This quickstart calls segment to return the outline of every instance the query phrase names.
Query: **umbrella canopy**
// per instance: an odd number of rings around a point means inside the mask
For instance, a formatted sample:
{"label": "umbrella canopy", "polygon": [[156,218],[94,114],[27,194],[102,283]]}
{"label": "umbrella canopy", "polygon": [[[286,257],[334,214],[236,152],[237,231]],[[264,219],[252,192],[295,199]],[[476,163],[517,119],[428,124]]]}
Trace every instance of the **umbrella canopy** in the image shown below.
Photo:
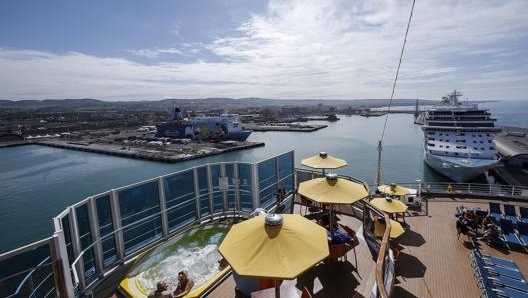
{"label": "umbrella canopy", "polygon": [[[282,279],[292,279],[326,258],[329,254],[327,235],[327,231],[322,227],[298,214],[269,214],[258,216],[240,223],[233,225],[218,248],[220,253],[237,273],[243,276]],[[279,225],[278,221],[283,221]]]}
{"label": "umbrella canopy", "polygon": [[[391,225],[390,238],[396,238],[402,235],[405,231],[401,224],[398,222],[391,219],[390,222]],[[375,222],[374,233],[376,236],[381,237],[383,236],[385,229],[385,225],[384,221],[380,220],[376,220]]]}
{"label": "umbrella canopy", "polygon": [[410,193],[411,191],[410,189],[394,184],[390,184],[388,185],[381,185],[377,188],[380,192],[391,195],[400,196],[406,195]]}
{"label": "umbrella canopy", "polygon": [[384,211],[388,213],[402,213],[407,211],[408,207],[407,205],[400,201],[395,199],[387,198],[375,198],[370,201],[370,204],[374,206],[378,209],[382,211]]}
{"label": "umbrella canopy", "polygon": [[360,200],[368,196],[368,192],[364,185],[360,183],[337,177],[335,174],[327,174],[325,178],[317,178],[299,183],[298,193],[303,196],[308,198],[313,201],[323,204],[350,204]]}
{"label": "umbrella canopy", "polygon": [[328,154],[325,152],[320,152],[318,155],[304,159],[302,159],[301,164],[308,167],[319,169],[334,169],[342,167],[347,165],[347,162],[345,160],[337,158]]}

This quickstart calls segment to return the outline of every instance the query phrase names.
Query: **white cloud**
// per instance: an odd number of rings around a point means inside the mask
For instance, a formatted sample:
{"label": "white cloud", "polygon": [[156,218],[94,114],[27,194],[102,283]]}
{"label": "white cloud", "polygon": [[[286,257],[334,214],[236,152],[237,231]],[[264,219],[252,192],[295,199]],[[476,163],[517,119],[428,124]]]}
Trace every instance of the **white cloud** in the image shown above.
{"label": "white cloud", "polygon": [[[158,48],[129,50],[134,55],[162,59],[177,56],[196,57],[185,63],[161,62],[154,65],[145,65],[121,58],[95,57],[77,52],[57,54],[27,50],[0,49],[0,98],[11,99],[83,97],[106,99],[160,99],[168,96],[191,98],[220,96],[233,97],[306,98],[386,98],[390,95],[411,5],[410,1],[388,0],[365,1],[271,0],[266,14],[254,15],[239,26],[237,36],[223,36],[208,44],[189,43]],[[411,26],[395,96],[411,98],[438,98],[447,91],[456,88],[464,91],[485,90],[488,99],[522,99],[528,90],[526,69],[528,42],[528,3],[524,0],[500,1],[444,1],[417,2]],[[215,57],[206,58],[205,52]]]}
{"label": "white cloud", "polygon": [[160,48],[150,49],[132,50],[128,50],[126,51],[130,53],[137,56],[142,56],[148,58],[157,58],[163,55],[174,55],[172,54],[181,55],[184,53],[181,50],[173,47],[170,48]]}

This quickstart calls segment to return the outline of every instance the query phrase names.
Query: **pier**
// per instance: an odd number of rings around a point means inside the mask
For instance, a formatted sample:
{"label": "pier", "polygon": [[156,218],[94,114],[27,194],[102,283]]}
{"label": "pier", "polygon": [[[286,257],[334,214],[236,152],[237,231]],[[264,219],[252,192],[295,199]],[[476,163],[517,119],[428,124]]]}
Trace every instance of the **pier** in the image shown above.
{"label": "pier", "polygon": [[245,128],[250,129],[254,131],[282,131],[305,132],[312,132],[317,130],[322,129],[327,127],[327,125],[312,125],[306,124],[284,123],[273,123],[271,124],[245,124]]}
{"label": "pier", "polygon": [[98,143],[94,143],[82,141],[70,141],[54,139],[41,140],[43,141],[34,142],[34,144],[58,148],[83,151],[116,156],[170,163],[174,163],[214,155],[235,151],[249,149],[266,145],[262,142],[236,142],[204,143],[173,144],[168,147],[152,147],[126,146],[114,144]]}

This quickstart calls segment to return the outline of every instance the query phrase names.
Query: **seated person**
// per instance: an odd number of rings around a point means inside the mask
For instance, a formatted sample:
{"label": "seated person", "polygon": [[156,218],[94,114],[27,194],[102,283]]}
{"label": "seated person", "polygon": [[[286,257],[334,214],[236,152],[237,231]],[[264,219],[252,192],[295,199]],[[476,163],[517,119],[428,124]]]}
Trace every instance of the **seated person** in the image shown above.
{"label": "seated person", "polygon": [[476,226],[478,223],[478,219],[476,214],[474,210],[468,210],[463,213],[463,216],[467,223],[471,228],[476,228]]}
{"label": "seated person", "polygon": [[163,281],[159,281],[157,284],[157,289],[153,292],[148,295],[148,298],[171,298],[173,297],[169,289],[169,285],[165,282]]}
{"label": "seated person", "polygon": [[194,285],[194,281],[190,278],[187,271],[183,270],[178,273],[178,283],[176,288],[173,293],[173,298],[179,298],[184,296],[190,292],[190,291]]}
{"label": "seated person", "polygon": [[352,240],[352,236],[350,235],[345,231],[341,229],[333,229],[329,232],[330,234],[331,242],[334,244],[344,243],[348,243]]}
{"label": "seated person", "polygon": [[459,216],[456,223],[456,227],[459,235],[462,234],[463,234],[474,239],[476,236],[475,232],[470,229],[469,224],[465,217],[466,216]]}
{"label": "seated person", "polygon": [[324,226],[329,226],[330,224],[330,216],[329,212],[326,211],[322,213],[319,219],[319,223]]}
{"label": "seated person", "polygon": [[499,241],[499,232],[497,226],[496,226],[493,224],[488,224],[485,229],[484,232],[481,236],[482,237],[476,238],[479,240],[483,240],[487,242],[492,242]]}

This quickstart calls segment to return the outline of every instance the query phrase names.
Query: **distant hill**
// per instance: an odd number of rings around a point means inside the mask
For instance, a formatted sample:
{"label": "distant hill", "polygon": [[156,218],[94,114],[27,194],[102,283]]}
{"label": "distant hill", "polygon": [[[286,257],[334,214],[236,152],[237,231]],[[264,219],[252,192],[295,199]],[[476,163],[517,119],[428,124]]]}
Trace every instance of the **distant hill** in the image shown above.
{"label": "distant hill", "polygon": [[[355,108],[360,107],[371,108],[388,106],[389,99],[358,99],[346,100],[324,99],[304,99],[300,100],[286,99],[244,98],[237,99],[229,98],[178,99],[168,99],[154,101],[105,101],[94,99],[55,99],[14,101],[8,100],[0,100],[0,108],[7,109],[33,110],[48,111],[76,109],[126,108],[152,110],[161,109],[166,109],[173,106],[184,107],[222,108],[227,109],[250,107],[283,106],[312,106],[319,105],[339,107],[351,107]],[[414,106],[416,103],[416,99],[393,99],[392,106]],[[419,105],[429,105],[437,103],[437,100],[427,100],[419,99]]]}

